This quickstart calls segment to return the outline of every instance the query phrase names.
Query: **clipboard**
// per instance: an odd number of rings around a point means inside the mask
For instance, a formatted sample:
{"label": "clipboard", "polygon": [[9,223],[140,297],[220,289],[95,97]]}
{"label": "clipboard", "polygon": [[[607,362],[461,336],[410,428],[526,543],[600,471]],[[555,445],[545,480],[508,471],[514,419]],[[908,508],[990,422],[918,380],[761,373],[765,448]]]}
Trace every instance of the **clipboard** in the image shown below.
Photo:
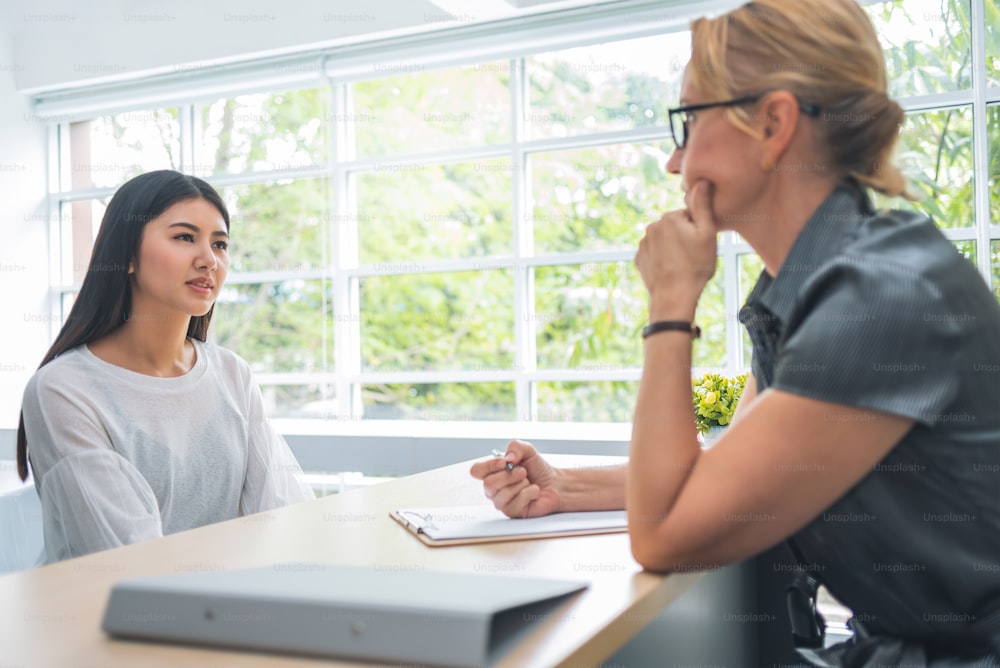
{"label": "clipboard", "polygon": [[625,532],[628,528],[625,510],[560,513],[529,519],[512,519],[489,505],[470,506],[430,507],[400,509],[389,512],[393,519],[428,546],[437,547],[484,543]]}

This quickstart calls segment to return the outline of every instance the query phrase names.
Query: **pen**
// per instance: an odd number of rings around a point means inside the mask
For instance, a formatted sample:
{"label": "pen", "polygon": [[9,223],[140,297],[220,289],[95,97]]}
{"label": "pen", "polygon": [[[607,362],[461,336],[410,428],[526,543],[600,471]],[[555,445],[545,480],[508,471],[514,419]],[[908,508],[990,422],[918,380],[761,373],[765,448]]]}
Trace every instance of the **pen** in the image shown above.
{"label": "pen", "polygon": [[[501,458],[504,457],[504,453],[497,449],[492,449],[492,455],[497,458]],[[514,467],[513,463],[508,461],[505,465],[505,468],[507,472],[513,471]]]}

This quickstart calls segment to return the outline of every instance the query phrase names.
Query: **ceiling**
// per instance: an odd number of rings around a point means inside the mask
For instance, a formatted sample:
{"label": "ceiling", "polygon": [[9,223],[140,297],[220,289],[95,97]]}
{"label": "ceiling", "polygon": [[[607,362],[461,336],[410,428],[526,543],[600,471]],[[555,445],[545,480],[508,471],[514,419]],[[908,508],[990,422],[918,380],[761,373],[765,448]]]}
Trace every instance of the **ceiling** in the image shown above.
{"label": "ceiling", "polygon": [[0,60],[14,76],[16,89],[28,94],[122,80],[167,69],[207,67],[253,56],[273,55],[419,33],[600,4],[629,3],[635,0],[364,0],[293,0],[280,3],[270,0],[103,0],[99,3],[82,3],[77,0],[2,0],[0,8],[0,44]]}

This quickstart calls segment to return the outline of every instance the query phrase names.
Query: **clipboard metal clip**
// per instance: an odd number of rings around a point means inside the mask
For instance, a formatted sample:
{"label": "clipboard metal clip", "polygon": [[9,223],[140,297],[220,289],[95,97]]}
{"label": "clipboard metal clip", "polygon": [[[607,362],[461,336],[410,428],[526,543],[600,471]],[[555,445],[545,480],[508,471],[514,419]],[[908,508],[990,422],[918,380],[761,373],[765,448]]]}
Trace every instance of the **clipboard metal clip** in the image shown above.
{"label": "clipboard metal clip", "polygon": [[426,533],[425,529],[434,530],[438,530],[437,526],[433,524],[431,514],[421,514],[414,511],[399,511],[399,515],[405,519],[407,523],[414,527],[418,533]]}

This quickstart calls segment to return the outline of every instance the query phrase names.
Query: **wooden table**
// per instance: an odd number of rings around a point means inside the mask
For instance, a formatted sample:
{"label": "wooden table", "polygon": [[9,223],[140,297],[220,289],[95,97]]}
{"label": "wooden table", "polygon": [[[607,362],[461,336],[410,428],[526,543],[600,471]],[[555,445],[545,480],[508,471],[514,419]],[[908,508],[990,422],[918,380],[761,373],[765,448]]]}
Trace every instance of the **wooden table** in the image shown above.
{"label": "wooden table", "polygon": [[[219,571],[298,561],[370,567],[388,570],[447,571],[590,580],[591,586],[542,619],[521,644],[500,659],[497,666],[590,666],[602,663],[699,578],[700,574],[677,574],[664,577],[644,572],[631,557],[627,533],[434,548],[428,548],[388,517],[388,511],[402,507],[477,504],[487,503],[479,483],[468,475],[468,461],[311,502],[195,529],[155,540],[0,577],[0,666],[39,667],[237,666],[243,668],[266,666],[371,665],[304,657],[116,640],[101,632],[100,623],[112,584],[126,578],[191,571]],[[550,459],[559,466],[597,466],[621,463],[621,457],[554,456]]]}

